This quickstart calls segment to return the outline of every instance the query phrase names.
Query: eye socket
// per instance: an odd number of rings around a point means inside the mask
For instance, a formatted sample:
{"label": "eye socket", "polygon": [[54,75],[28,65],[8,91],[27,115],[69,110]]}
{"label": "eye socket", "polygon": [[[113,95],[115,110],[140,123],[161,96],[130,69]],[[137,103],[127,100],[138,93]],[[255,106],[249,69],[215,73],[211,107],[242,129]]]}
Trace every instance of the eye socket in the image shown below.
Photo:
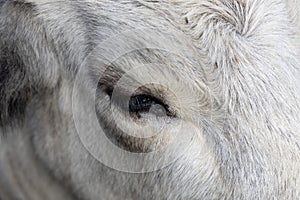
{"label": "eye socket", "polygon": [[129,110],[130,114],[134,114],[138,117],[140,118],[141,116],[141,114],[145,114],[148,113],[153,114],[157,116],[166,116],[173,117],[175,116],[174,112],[170,111],[169,106],[163,103],[163,102],[156,98],[149,95],[135,95],[137,96],[132,96],[129,101]]}

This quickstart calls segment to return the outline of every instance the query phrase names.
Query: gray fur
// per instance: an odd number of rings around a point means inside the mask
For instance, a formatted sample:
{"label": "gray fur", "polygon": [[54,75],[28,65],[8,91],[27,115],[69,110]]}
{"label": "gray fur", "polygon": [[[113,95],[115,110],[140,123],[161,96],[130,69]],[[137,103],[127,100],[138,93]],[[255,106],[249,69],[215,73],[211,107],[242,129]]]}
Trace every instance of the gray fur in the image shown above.
{"label": "gray fur", "polygon": [[[0,195],[0,199],[22,199],[26,200],[45,199],[84,199],[89,200],[106,199],[300,199],[300,194],[300,50],[300,5],[298,0],[163,0],[159,1],[99,0],[70,1],[36,0],[0,0]],[[97,102],[95,106],[98,118],[106,133],[117,145],[128,150],[138,151],[155,150],[166,145],[172,138],[172,127],[179,120],[186,128],[178,133],[185,136],[190,132],[193,136],[186,147],[179,145],[170,152],[169,157],[180,155],[173,163],[156,171],[144,173],[123,172],[111,168],[100,162],[88,152],[80,139],[73,115],[74,111],[91,115],[83,108],[71,107],[79,94],[73,96],[75,80],[86,57],[100,44],[104,44],[107,39],[132,29],[138,30],[135,38],[129,38],[120,46],[111,47],[115,53],[128,46],[137,50],[116,59],[109,68],[102,69],[97,65],[88,70],[91,74],[91,83],[105,74],[99,83],[100,88],[96,95]],[[107,92],[123,75],[137,66],[145,65],[153,62],[162,67],[132,72],[133,81],[128,81],[128,85],[121,85],[124,91],[136,82],[147,80],[159,80],[167,89],[154,86],[146,91],[167,102],[177,115],[169,122],[161,137],[141,140],[128,137],[115,123],[107,108],[111,105]],[[166,37],[167,30],[173,44],[149,40],[146,29],[155,30],[157,37]],[[165,118],[159,118],[145,114],[143,123],[158,127],[165,122]],[[119,117],[128,132],[136,132],[135,127],[128,118]],[[139,46],[167,46],[178,55],[158,49],[138,49]],[[87,123],[86,134],[96,132]],[[113,105],[112,110],[122,116],[118,107]],[[108,49],[100,46],[101,51],[112,54]],[[171,90],[178,98],[172,98]]]}

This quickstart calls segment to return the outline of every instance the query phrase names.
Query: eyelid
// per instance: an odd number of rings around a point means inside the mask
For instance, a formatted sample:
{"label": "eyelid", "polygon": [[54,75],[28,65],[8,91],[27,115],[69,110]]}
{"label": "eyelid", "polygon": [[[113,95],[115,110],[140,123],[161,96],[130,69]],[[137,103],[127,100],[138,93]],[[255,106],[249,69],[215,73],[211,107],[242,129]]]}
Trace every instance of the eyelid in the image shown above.
{"label": "eyelid", "polygon": [[[115,73],[114,74],[108,73],[110,74],[106,74],[102,77],[101,78],[98,83],[98,88],[102,90],[108,94],[111,97],[116,90],[115,89],[118,82],[121,79],[122,75],[123,74],[117,73],[119,74]],[[117,91],[119,93],[116,95],[121,96],[125,96],[129,97],[130,96],[147,95],[152,96],[158,99],[161,99],[161,96],[157,95],[156,94],[152,89],[146,86],[144,86],[138,87],[132,94],[132,91],[128,89],[128,86],[122,86],[118,85],[118,87],[119,87]]]}
{"label": "eyelid", "polygon": [[172,117],[177,117],[177,115],[175,111],[169,104],[169,103],[164,100],[163,101],[162,95],[158,95],[158,91],[155,89],[150,88],[145,86],[142,86],[136,90],[131,95],[130,93],[125,87],[121,89],[119,89],[116,93],[113,89],[109,89],[109,91],[105,91],[110,97],[112,103],[126,110],[129,108],[128,106],[130,99],[139,96],[148,96],[154,99],[155,102],[165,108],[167,116]]}
{"label": "eyelid", "polygon": [[[176,112],[170,104],[172,103],[166,101],[167,97],[166,99],[165,93],[167,92],[165,88],[162,86],[151,84],[144,85],[139,87],[132,93],[132,91],[128,89],[128,86],[123,86],[118,85],[117,93],[115,89],[119,81],[125,73],[124,71],[120,69],[115,66],[111,65],[112,66],[108,66],[103,75],[100,79],[98,83],[98,88],[105,92],[110,98],[111,100],[114,95],[114,98],[119,99],[125,99],[121,97],[127,97],[127,99],[134,96],[143,95],[147,95],[152,97],[158,100],[161,104],[161,105],[165,106],[169,112],[173,114],[172,115],[176,116]],[[129,78],[134,82],[134,78],[128,77]],[[116,104],[120,104],[120,102]]]}

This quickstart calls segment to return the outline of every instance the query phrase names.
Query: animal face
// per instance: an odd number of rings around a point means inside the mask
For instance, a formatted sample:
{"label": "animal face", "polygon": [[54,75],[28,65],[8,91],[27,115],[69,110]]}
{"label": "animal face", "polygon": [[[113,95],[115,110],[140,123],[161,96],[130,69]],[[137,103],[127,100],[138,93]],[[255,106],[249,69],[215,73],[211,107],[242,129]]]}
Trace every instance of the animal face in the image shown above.
{"label": "animal face", "polygon": [[0,119],[1,132],[0,163],[0,197],[7,199],[150,199],[294,199],[300,196],[299,184],[300,170],[300,124],[299,53],[297,21],[299,1],[268,0],[258,1],[242,0],[164,1],[76,1],[18,0],[14,1],[0,1],[0,88],[2,95],[0,99],[1,114]]}

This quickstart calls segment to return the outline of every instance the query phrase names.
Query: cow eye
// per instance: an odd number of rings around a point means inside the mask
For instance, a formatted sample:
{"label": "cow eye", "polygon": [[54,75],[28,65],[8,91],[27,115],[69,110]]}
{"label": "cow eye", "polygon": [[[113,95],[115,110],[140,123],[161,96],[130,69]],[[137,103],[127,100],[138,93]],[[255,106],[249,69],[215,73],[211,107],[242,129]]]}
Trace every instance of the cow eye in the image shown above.
{"label": "cow eye", "polygon": [[131,115],[136,115],[137,117],[141,117],[141,114],[147,114],[147,113],[156,115],[157,116],[165,116],[174,117],[174,113],[168,108],[170,107],[158,99],[149,95],[135,95],[137,96],[132,96],[129,101],[129,111]]}

